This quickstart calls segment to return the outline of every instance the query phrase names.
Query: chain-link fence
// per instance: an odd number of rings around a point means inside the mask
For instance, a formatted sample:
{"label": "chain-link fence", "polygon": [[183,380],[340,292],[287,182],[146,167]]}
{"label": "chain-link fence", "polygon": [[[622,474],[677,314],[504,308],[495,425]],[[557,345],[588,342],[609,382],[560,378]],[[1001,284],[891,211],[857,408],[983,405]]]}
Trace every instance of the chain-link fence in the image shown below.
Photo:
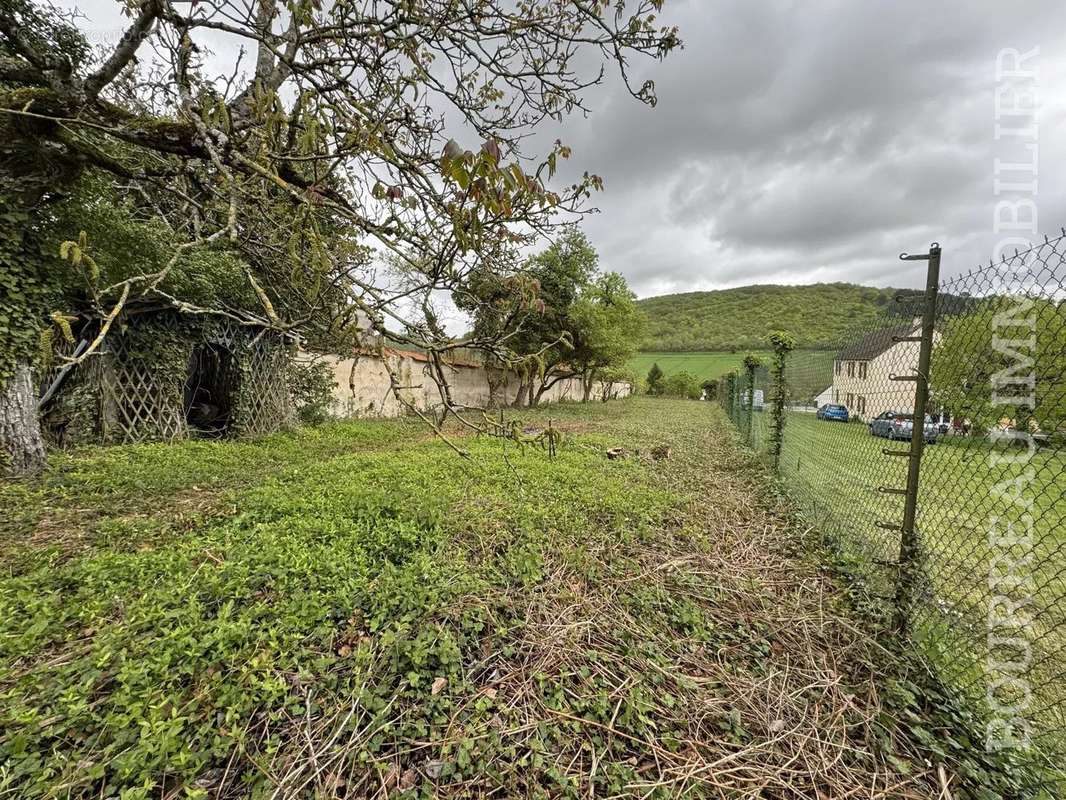
{"label": "chain-link fence", "polygon": [[[1061,772],[1066,759],[1066,294],[1066,230],[1062,236],[957,277],[938,281],[940,248],[918,257],[931,263],[928,290],[901,293],[876,323],[856,332],[831,351],[784,351],[784,380],[776,382],[765,368],[751,364],[721,380],[718,397],[748,442],[774,462],[785,488],[855,565],[872,590],[893,604],[897,625],[919,645],[947,682],[964,692],[987,717],[987,747],[1023,747]],[[783,393],[783,413],[772,414],[774,392]]]}

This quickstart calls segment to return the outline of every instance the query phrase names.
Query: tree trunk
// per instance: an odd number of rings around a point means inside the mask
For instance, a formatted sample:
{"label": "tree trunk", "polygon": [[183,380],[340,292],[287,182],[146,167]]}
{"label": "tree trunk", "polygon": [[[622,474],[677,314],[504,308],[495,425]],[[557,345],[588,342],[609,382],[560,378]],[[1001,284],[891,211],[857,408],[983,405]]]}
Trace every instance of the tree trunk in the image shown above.
{"label": "tree trunk", "polygon": [[12,377],[0,389],[0,471],[7,477],[27,476],[40,472],[46,466],[46,457],[37,414],[37,394],[32,372],[28,364],[17,363]]}
{"label": "tree trunk", "polygon": [[511,405],[517,408],[530,406],[534,391],[533,380],[531,377],[527,383],[524,379],[520,384],[518,390]]}
{"label": "tree trunk", "polygon": [[582,377],[583,398],[583,402],[587,404],[590,400],[593,386],[593,377],[591,374],[587,374]]}

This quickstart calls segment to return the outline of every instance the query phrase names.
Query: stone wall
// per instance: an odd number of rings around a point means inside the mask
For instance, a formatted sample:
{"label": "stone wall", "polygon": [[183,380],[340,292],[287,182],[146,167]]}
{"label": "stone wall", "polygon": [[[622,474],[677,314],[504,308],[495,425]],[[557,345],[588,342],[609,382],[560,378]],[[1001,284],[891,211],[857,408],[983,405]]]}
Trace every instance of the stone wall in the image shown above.
{"label": "stone wall", "polygon": [[[331,365],[336,385],[331,413],[340,418],[375,416],[386,417],[400,416],[408,412],[391,391],[389,373],[381,357],[375,354],[361,354],[352,358],[328,357],[326,362]],[[521,381],[515,373],[483,364],[474,356],[456,355],[451,358],[446,369],[452,397],[455,403],[472,407],[496,407],[514,404],[521,387]],[[385,348],[384,357],[397,375],[405,399],[421,411],[441,406],[441,399],[437,385],[429,375],[426,357],[418,352]],[[566,379],[557,383],[542,396],[541,403],[582,399],[582,387],[579,379]],[[628,396],[631,387],[625,383],[614,383],[609,388],[598,382],[593,387],[592,398],[600,400],[606,388],[611,399]]]}

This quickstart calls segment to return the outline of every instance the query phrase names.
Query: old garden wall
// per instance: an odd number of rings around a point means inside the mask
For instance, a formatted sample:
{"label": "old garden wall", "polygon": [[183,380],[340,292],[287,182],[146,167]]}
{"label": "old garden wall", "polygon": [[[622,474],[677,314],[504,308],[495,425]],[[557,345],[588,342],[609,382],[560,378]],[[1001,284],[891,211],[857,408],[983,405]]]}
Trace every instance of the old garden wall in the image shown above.
{"label": "old garden wall", "polygon": [[[404,405],[397,400],[390,387],[389,367],[397,374],[405,400],[421,411],[440,406],[439,389],[429,374],[426,355],[415,351],[384,348],[381,355],[374,353],[363,353],[350,357],[327,357],[326,361],[332,369],[336,386],[331,409],[332,415],[342,418],[375,416],[392,417],[408,413]],[[449,359],[446,369],[453,402],[472,407],[495,407],[513,404],[521,389],[521,379],[514,372],[480,363],[476,357],[457,355]],[[581,381],[577,379],[565,379],[554,385],[541,398],[542,403],[582,399]],[[605,389],[611,399],[628,396],[631,387],[625,383],[614,383],[608,386],[598,382],[593,387],[592,398],[602,399]]]}

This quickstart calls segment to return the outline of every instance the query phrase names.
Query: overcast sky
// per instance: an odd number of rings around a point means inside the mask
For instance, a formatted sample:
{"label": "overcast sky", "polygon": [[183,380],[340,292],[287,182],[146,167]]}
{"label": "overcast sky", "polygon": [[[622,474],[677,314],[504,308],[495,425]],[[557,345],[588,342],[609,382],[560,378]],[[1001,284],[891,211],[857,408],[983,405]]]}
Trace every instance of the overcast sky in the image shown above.
{"label": "overcast sky", "polygon": [[[994,247],[993,213],[997,200],[1019,199],[1025,192],[994,195],[994,158],[1011,163],[1032,158],[1023,136],[995,138],[996,61],[1003,49],[1039,50],[1038,195],[1039,231],[1056,234],[1066,217],[1066,3],[939,0],[756,2],[749,0],[667,0],[662,21],[678,24],[686,47],[663,62],[633,62],[633,83],[653,77],[658,89],[658,106],[650,110],[626,94],[615,74],[588,95],[592,114],[544,132],[546,142],[559,137],[574,148],[573,165],[605,177],[606,190],[594,199],[601,212],[583,223],[607,268],[623,272],[640,296],[759,283],[856,282],[871,285],[912,286],[922,282],[922,264],[897,261],[900,250],[923,251],[933,239],[943,244],[948,275],[988,261]],[[108,31],[121,24],[113,0],[80,0],[87,27]],[[1026,182],[1030,177],[1016,172],[1000,178]],[[1026,121],[1001,119],[1001,124],[1022,125]]]}
{"label": "overcast sky", "polygon": [[[992,221],[996,199],[1019,199],[1023,193],[993,194],[993,159],[1016,162],[1030,158],[1023,137],[995,139],[996,58],[1005,47],[1027,51],[1039,46],[1038,217],[1040,232],[1056,233],[1066,222],[1066,2],[858,2],[848,1],[778,2],[667,0],[665,17],[679,24],[686,48],[661,63],[643,64],[640,73],[655,78],[659,99],[656,109],[645,109],[610,85],[592,97],[593,117],[565,127],[564,138],[575,147],[575,160],[606,178],[606,190],[596,201],[602,212],[585,225],[607,265],[624,273],[641,296],[756,283],[807,283],[844,280],[879,286],[921,284],[924,266],[896,260],[901,250],[921,251],[934,239],[944,246],[944,267],[949,275],[988,261],[997,240]],[[1000,177],[1028,181],[1017,172]]]}

